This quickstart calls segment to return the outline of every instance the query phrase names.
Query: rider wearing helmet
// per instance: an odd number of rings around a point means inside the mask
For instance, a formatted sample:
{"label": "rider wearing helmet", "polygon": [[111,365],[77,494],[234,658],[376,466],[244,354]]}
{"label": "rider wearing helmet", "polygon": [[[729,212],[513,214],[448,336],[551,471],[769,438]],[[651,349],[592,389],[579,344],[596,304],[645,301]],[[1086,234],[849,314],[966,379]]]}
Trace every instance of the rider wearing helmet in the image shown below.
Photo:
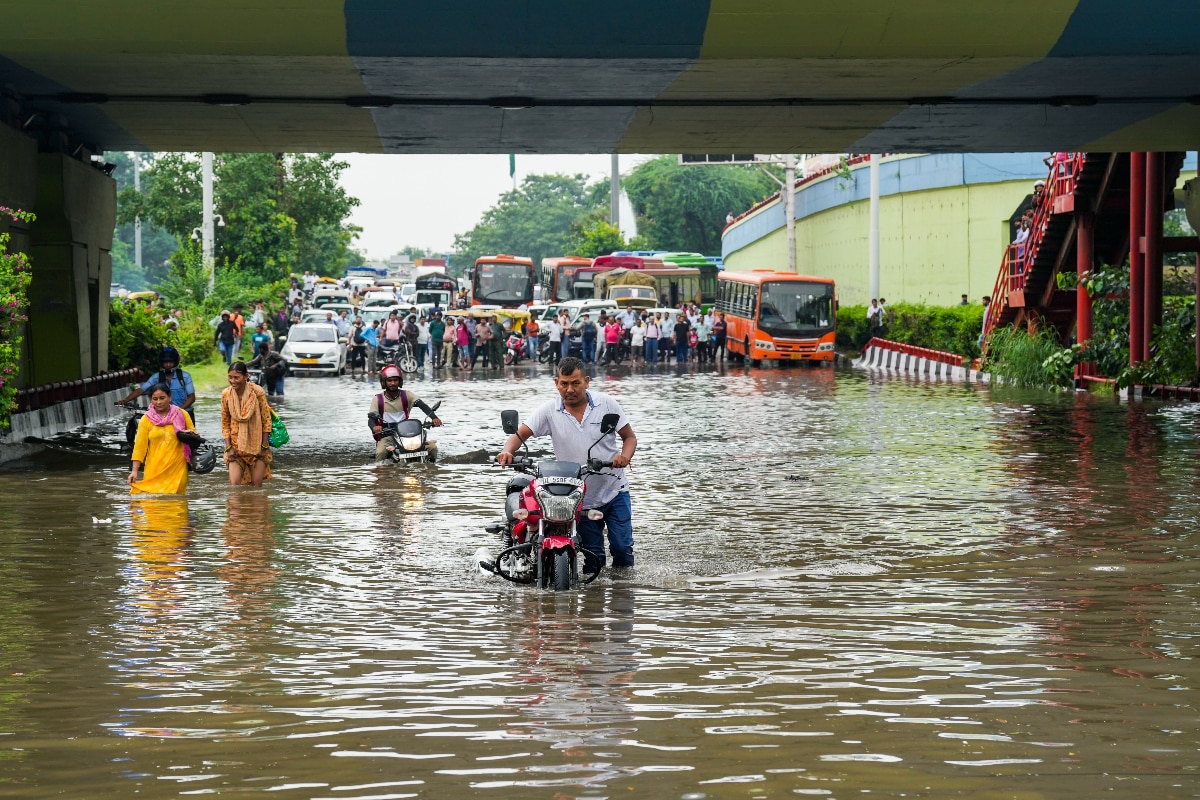
{"label": "rider wearing helmet", "polygon": [[[443,424],[431,408],[410,391],[403,390],[403,374],[396,365],[387,365],[380,372],[380,384],[383,391],[373,397],[367,416],[369,426],[376,440],[376,462],[386,457],[386,440],[383,435],[384,428],[409,418],[409,411],[414,406],[420,409],[431,418],[433,426],[437,427]],[[430,443],[429,447],[431,460],[435,460],[437,447],[435,443]]]}
{"label": "rider wearing helmet", "polygon": [[159,359],[160,369],[119,403],[125,404],[132,401],[151,389],[155,384],[162,383],[170,388],[172,404],[187,412],[194,422],[194,412],[193,408],[196,398],[194,385],[191,375],[179,368],[180,354],[175,347],[168,345],[160,350]]}

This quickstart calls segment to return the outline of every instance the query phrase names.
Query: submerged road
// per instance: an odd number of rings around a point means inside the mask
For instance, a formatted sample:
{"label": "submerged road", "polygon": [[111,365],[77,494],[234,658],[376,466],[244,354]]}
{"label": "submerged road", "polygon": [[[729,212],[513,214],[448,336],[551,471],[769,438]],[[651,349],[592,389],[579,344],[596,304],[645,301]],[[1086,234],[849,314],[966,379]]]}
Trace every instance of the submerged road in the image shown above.
{"label": "submerged road", "polygon": [[[364,418],[375,383],[347,378],[291,379],[279,410],[292,432],[265,490],[230,489],[221,472],[194,478],[187,500],[129,499],[117,424],[66,439],[41,456],[0,469],[0,797],[170,798],[210,794],[283,798],[652,798],[839,797],[1191,797],[1197,787],[1197,688],[1200,409],[1190,406],[1122,406],[1107,398],[1029,393],[878,377],[850,370],[602,370],[592,384],[623,402],[640,440],[631,475],[638,566],[629,577],[555,596],[476,574],[469,561],[501,509],[505,472],[477,462],[375,469]],[[467,462],[501,446],[500,410],[528,411],[553,392],[547,369],[533,366],[495,377],[448,375],[409,383],[428,402],[442,400],[441,452]],[[218,434],[216,397],[199,403],[200,432]]]}

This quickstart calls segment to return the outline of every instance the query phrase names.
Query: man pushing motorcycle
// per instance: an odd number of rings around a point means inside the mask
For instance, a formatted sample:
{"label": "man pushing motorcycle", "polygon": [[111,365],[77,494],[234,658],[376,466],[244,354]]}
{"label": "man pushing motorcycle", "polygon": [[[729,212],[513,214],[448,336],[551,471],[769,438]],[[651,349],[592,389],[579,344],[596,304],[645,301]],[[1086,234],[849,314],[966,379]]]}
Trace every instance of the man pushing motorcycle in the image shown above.
{"label": "man pushing motorcycle", "polygon": [[[557,367],[555,384],[560,397],[541,404],[507,441],[495,460],[502,466],[510,465],[518,448],[531,437],[550,435],[556,460],[587,464],[589,449],[593,458],[611,462],[612,469],[587,476],[584,509],[601,511],[601,518],[592,520],[587,513],[581,515],[578,529],[585,555],[584,573],[596,573],[606,564],[603,529],[607,525],[613,568],[634,567],[634,553],[630,499],[625,471],[637,447],[636,437],[620,404],[609,395],[589,390],[590,376],[586,375],[579,357],[566,357]],[[610,412],[620,416],[615,433],[600,438],[601,419]]]}
{"label": "man pushing motorcycle", "polygon": [[[411,392],[402,389],[403,379],[401,370],[396,365],[387,365],[380,371],[380,382],[383,392],[373,396],[367,417],[369,426],[376,440],[375,461],[379,462],[387,456],[387,438],[384,434],[385,429],[409,418],[409,412],[414,405],[429,416],[434,427],[439,427],[443,424],[431,407],[427,405]],[[436,460],[437,443],[429,443],[430,461]]]}

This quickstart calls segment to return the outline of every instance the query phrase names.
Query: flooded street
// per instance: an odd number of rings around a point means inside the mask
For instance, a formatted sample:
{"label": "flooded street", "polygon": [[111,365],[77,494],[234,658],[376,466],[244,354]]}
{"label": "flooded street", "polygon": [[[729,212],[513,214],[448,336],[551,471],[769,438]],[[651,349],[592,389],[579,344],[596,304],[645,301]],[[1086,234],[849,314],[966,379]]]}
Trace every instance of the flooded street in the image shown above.
{"label": "flooded street", "polygon": [[[481,462],[502,445],[501,409],[529,410],[554,392],[547,367],[519,367],[502,378],[452,375],[407,382],[427,402],[441,401],[440,453],[467,463],[375,468],[364,415],[378,384],[347,378],[290,378],[278,410],[291,431],[266,490],[230,489],[223,470],[193,478],[187,500],[129,499],[122,422],[0,471],[0,798],[169,798],[223,794],[280,798],[771,798],[782,797],[1163,798],[1200,796],[1197,647],[1200,636],[1200,406],[1122,405],[1104,398],[934,384],[849,370],[689,368],[643,372],[614,367],[591,382],[622,402],[640,441],[631,474],[637,566],[633,574],[556,596],[477,574],[470,560],[501,513],[506,472]],[[219,406],[215,394],[198,403],[198,430],[219,438]]]}

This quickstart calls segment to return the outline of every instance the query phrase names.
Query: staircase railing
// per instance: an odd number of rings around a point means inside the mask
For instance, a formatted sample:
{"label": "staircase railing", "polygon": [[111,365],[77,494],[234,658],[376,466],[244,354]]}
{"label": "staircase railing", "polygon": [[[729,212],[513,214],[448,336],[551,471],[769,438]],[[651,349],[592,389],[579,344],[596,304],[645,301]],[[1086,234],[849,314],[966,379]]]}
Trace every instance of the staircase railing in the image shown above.
{"label": "staircase railing", "polygon": [[1074,192],[1081,172],[1086,162],[1087,153],[1079,152],[1070,155],[1067,159],[1053,162],[1046,180],[1046,189],[1035,205],[1029,235],[1024,242],[1011,244],[1006,247],[998,276],[993,289],[984,324],[981,351],[986,354],[991,332],[1009,306],[1010,293],[1023,290],[1026,285],[1029,271],[1037,262],[1037,257],[1054,211],[1056,198],[1068,196]]}

